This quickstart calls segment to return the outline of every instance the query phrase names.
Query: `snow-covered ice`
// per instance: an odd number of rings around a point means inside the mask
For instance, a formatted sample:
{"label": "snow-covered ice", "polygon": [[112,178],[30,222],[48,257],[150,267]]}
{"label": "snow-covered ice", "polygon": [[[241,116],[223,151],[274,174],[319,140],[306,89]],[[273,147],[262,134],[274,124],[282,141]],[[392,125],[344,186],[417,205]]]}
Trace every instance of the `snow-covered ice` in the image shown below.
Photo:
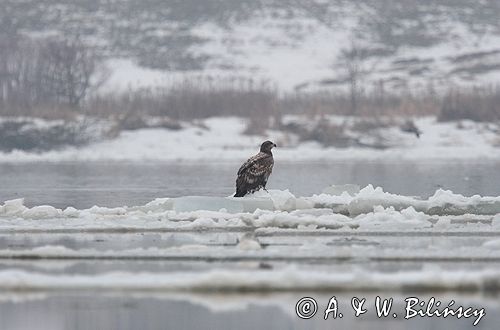
{"label": "snow-covered ice", "polygon": [[[306,197],[296,197],[291,192],[278,190],[260,191],[244,198],[222,197],[189,196],[174,198],[160,198],[141,206],[128,206],[112,208],[96,206],[81,210],[70,207],[63,210],[46,205],[29,208],[24,205],[24,199],[8,200],[0,206],[0,230],[58,230],[67,229],[92,230],[101,229],[105,230],[171,229],[243,227],[255,227],[298,228],[308,226],[335,229],[379,229],[384,230],[429,228],[434,226],[441,227],[448,223],[452,227],[461,221],[446,221],[460,216],[470,221],[479,220],[495,224],[500,211],[500,197],[492,197],[475,195],[468,197],[445,190],[438,189],[434,195],[426,199],[387,193],[380,187],[367,186],[357,192],[352,185],[327,188],[333,195],[324,193]],[[339,193],[343,189],[350,190],[351,194],[346,191]]]}
{"label": "snow-covered ice", "polygon": [[[465,196],[441,189],[428,198],[392,194],[371,185],[360,189],[353,185],[329,186],[319,195],[298,197],[286,190],[260,191],[244,198],[192,196],[173,198],[158,198],[144,205],[116,207],[95,206],[87,209],[66,208],[62,209],[47,205],[27,207],[23,199],[7,201],[0,205],[0,240],[11,243],[0,248],[0,263],[7,265],[0,273],[0,290],[72,290],[102,289],[109,290],[208,291],[359,290],[406,290],[410,287],[425,291],[438,289],[484,291],[499,287],[498,251],[500,247],[500,196]],[[187,262],[196,263],[195,271],[177,266]],[[49,261],[55,265],[39,264],[40,260]],[[145,260],[159,262],[143,264]]]}

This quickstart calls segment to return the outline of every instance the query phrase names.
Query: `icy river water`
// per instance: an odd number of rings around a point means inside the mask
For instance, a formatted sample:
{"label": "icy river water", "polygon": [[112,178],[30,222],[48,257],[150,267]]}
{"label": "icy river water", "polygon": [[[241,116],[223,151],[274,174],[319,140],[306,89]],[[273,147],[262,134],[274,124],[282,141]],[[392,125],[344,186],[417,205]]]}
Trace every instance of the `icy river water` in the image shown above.
{"label": "icy river water", "polygon": [[[99,226],[94,229],[79,230],[80,222],[68,229],[44,230],[44,220],[34,220],[31,229],[0,226],[0,329],[131,329],[390,329],[471,329],[475,318],[416,317],[405,320],[405,298],[416,297],[426,302],[433,296],[445,306],[454,300],[454,306],[484,308],[486,313],[475,329],[497,329],[500,322],[500,297],[497,276],[500,272],[500,229],[493,230],[491,216],[464,216],[451,219],[433,217],[432,226],[409,230],[331,230],[250,228],[242,226],[225,229],[155,229],[122,231]],[[107,207],[142,205],[158,197],[175,197],[192,195],[227,196],[233,193],[235,176],[239,164],[200,162],[194,163],[40,163],[0,164],[0,202],[23,197],[27,207],[46,204],[62,209],[71,206],[79,210],[97,205]],[[331,184],[357,184],[362,187],[372,184],[392,193],[427,198],[440,188],[464,195],[500,196],[500,162],[376,162],[347,161],[324,163],[276,163],[268,189],[289,190],[296,196],[312,196]],[[307,321],[296,316],[296,303],[303,297],[315,298],[318,306],[318,313]],[[376,296],[395,299],[390,316],[378,318],[375,313]],[[331,296],[336,298],[342,317],[322,319]],[[241,250],[240,242],[249,234],[261,245],[261,251]],[[366,314],[356,317],[351,303],[353,297],[366,298]],[[361,284],[353,285],[348,274],[355,274]],[[470,223],[466,226],[450,227],[450,222]],[[328,274],[340,276],[329,283]],[[239,283],[236,291],[228,282]],[[405,271],[404,279],[397,275]]]}
{"label": "icy river water", "polygon": [[[47,204],[59,207],[73,206],[77,208],[86,208],[94,205],[107,206],[140,205],[159,197],[174,197],[191,195],[226,196],[233,194],[235,178],[239,163],[212,163],[205,161],[195,163],[110,163],[52,163],[0,164],[0,201],[23,197],[28,205],[36,205]],[[500,196],[500,162],[467,162],[441,161],[416,163],[408,162],[375,162],[353,161],[351,162],[307,163],[277,163],[268,184],[269,189],[288,189],[297,196],[320,193],[327,186],[333,184],[357,184],[363,187],[369,184],[383,187],[385,191],[407,195],[413,195],[425,197],[433,194],[438,188],[449,189],[456,193],[467,195],[477,195]]]}

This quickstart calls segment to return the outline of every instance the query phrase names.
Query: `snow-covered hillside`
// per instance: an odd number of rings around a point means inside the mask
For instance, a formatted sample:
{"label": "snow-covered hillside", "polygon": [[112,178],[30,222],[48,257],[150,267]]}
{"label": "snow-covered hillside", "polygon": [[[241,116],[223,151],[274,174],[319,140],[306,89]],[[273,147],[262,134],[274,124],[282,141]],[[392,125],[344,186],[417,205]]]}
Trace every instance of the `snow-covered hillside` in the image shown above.
{"label": "snow-covered hillside", "polygon": [[396,90],[478,84],[497,83],[500,70],[500,8],[497,1],[480,1],[432,0],[419,1],[405,0],[308,1],[298,0],[276,0],[258,1],[250,0],[120,1],[91,0],[72,2],[57,0],[10,2],[2,5],[2,29],[40,36],[55,34],[82,35],[108,57],[115,73],[110,82],[124,87],[138,85],[156,85],[160,82],[170,82],[178,76],[200,76],[245,77],[268,82],[283,90],[327,88],[345,88],[349,77],[347,68],[353,65],[362,74],[357,78],[368,88],[384,84],[384,88]]}

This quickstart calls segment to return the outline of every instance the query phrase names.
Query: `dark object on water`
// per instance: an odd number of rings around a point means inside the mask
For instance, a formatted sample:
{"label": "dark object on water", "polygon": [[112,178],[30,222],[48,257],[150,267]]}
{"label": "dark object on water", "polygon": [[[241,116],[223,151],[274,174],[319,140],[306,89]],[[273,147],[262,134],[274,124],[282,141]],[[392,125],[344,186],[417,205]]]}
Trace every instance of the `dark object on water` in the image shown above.
{"label": "dark object on water", "polygon": [[262,188],[266,188],[267,181],[272,171],[274,163],[273,155],[272,155],[271,149],[277,145],[270,141],[266,141],[261,145],[260,152],[246,161],[240,168],[237,174],[236,185],[236,192],[234,197],[242,197],[249,193],[252,193]]}

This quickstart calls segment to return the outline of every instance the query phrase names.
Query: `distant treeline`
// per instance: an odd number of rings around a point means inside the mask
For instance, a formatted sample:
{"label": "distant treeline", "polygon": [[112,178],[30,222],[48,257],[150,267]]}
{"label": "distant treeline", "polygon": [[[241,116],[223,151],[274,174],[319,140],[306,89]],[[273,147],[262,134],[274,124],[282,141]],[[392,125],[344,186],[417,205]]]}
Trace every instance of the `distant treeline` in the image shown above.
{"label": "distant treeline", "polygon": [[270,84],[249,79],[206,79],[186,80],[170,87],[162,87],[104,94],[94,93],[105,80],[108,73],[100,57],[79,39],[48,38],[34,40],[19,36],[0,36],[0,116],[30,116],[50,118],[70,118],[76,114],[116,119],[124,123],[136,122],[143,117],[167,117],[173,120],[188,120],[218,116],[239,116],[249,118],[251,130],[257,131],[270,125],[279,125],[282,116],[288,114],[305,115],[311,117],[331,114],[351,116],[376,117],[391,116],[408,117],[435,115],[442,120],[470,119],[477,121],[500,121],[500,86],[476,88],[454,89],[444,93],[438,93],[431,89],[427,91],[395,93],[384,90],[383,84],[369,91],[357,89],[357,75],[353,75],[353,89],[342,92],[325,91],[317,92],[299,92],[281,93]]}
{"label": "distant treeline", "polygon": [[336,93],[327,91],[311,93],[290,93],[282,94],[265,84],[252,83],[232,85],[225,83],[220,86],[187,81],[174,87],[136,90],[125,93],[104,95],[90,99],[87,105],[87,113],[101,117],[111,116],[127,121],[146,116],[164,116],[174,120],[188,120],[219,116],[237,116],[249,119],[249,133],[258,133],[269,127],[279,127],[283,115],[302,115],[308,118],[320,118],[326,115],[357,116],[366,118],[380,119],[385,117],[412,118],[424,116],[435,116],[442,121],[461,120],[465,119],[488,122],[500,120],[500,86],[477,88],[454,89],[442,94],[431,92],[396,94],[378,91],[363,93],[357,96],[356,111],[352,112],[351,93]]}

